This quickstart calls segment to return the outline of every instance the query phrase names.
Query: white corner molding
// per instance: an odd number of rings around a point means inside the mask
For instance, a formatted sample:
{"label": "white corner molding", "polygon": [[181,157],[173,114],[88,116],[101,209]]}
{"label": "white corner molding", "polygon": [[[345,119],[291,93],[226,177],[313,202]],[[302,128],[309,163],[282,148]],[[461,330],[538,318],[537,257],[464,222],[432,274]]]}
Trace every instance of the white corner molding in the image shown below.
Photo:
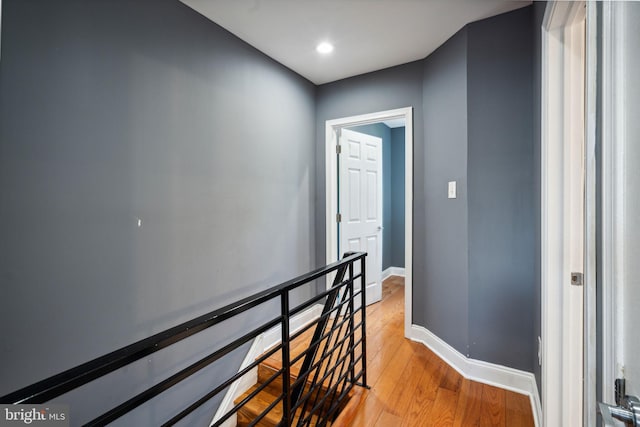
{"label": "white corner molding", "polygon": [[[254,368],[232,384],[229,388],[223,399],[210,424],[211,426],[234,407],[234,400],[258,382],[257,368]],[[238,372],[246,368],[269,349],[281,343],[282,331],[281,326],[277,326],[262,334],[256,338],[238,370]],[[315,304],[291,319],[290,324],[291,335],[318,318],[322,315],[323,304]],[[222,424],[222,427],[235,427],[238,421],[235,414]]]}
{"label": "white corner molding", "polygon": [[535,376],[531,373],[495,364],[468,358],[452,347],[430,331],[423,327],[414,324],[411,328],[410,339],[426,346],[466,379],[498,387],[528,396],[530,400],[535,424],[537,427],[541,427],[542,411]]}
{"label": "white corner molding", "polygon": [[392,276],[396,276],[405,277],[405,269],[402,267],[389,267],[382,272],[381,280],[385,281],[384,280]]}
{"label": "white corner molding", "polygon": [[[593,285],[592,271],[585,268],[585,242],[589,251],[590,243],[585,233],[585,129],[592,125],[585,116],[585,87],[589,82],[585,83],[586,30],[591,31],[593,26],[586,22],[585,1],[570,2],[555,1],[547,3],[541,31],[541,213],[541,272],[542,404],[544,408],[542,424],[569,426],[588,425],[584,417],[584,323],[584,291]],[[570,272],[585,272],[586,287],[570,286]]]}

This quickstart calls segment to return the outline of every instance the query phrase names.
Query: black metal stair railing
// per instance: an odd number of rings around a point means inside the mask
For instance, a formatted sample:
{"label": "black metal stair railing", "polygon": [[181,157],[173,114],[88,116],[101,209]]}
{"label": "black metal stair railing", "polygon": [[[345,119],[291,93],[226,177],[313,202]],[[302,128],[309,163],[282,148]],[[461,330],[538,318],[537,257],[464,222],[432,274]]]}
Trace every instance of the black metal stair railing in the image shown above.
{"label": "black metal stair railing", "polygon": [[[346,253],[343,259],[213,311],[16,391],[0,397],[0,404],[36,404],[48,402],[68,392],[205,330],[215,326],[226,320],[278,298],[281,303],[281,311],[279,315],[208,355],[84,424],[86,426],[101,426],[111,423],[273,328],[280,325],[282,332],[282,342],[230,377],[161,425],[170,426],[183,419],[206,402],[218,395],[277,352],[282,352],[283,366],[255,390],[214,422],[212,426],[220,426],[237,413],[248,402],[278,378],[282,378],[282,393],[249,424],[255,425],[278,405],[282,405],[282,419],[278,426],[291,426],[328,425],[334,420],[354,386],[366,386],[366,358],[365,265],[366,253]],[[327,277],[335,271],[336,275],[331,288],[293,307],[290,306],[290,292],[304,285]],[[290,335],[290,319],[323,299],[325,303],[321,316],[302,329]],[[291,357],[291,342],[315,326],[310,346],[300,355]],[[302,366],[296,379],[291,381],[291,367],[302,360]],[[355,283],[361,284],[356,291]],[[360,269],[356,275],[355,266]]]}
{"label": "black metal stair railing", "polygon": [[[310,345],[305,351],[291,362],[294,364],[304,356],[302,367],[293,387],[291,413],[297,419],[296,426],[310,426],[313,420],[315,425],[323,426],[328,424],[337,413],[354,384],[366,386],[366,337],[364,333],[366,323],[365,308],[365,286],[356,292],[354,288],[354,266],[351,264],[339,269],[321,315],[317,322]],[[355,299],[360,296],[361,317],[357,317]],[[348,268],[349,274],[348,281],[343,279]],[[363,350],[356,355],[356,351],[361,345]],[[360,273],[364,278],[364,263]],[[355,335],[358,330],[363,332],[359,335]],[[346,252],[345,257],[353,254]],[[358,366],[362,368],[356,372]]]}

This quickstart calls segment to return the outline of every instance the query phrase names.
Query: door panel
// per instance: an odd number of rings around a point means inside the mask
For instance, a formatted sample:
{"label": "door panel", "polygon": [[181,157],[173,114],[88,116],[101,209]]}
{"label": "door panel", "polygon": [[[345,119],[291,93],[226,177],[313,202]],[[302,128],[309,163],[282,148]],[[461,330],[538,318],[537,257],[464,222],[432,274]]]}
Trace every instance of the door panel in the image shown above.
{"label": "door panel", "polygon": [[361,222],[360,207],[361,189],[360,182],[361,170],[349,169],[348,176],[349,189],[348,194],[348,198],[349,202],[347,206],[348,218],[349,223],[357,224]]}
{"label": "door panel", "polygon": [[348,240],[348,251],[350,251],[357,252],[362,250],[361,247],[362,247],[360,238],[353,238]]}
{"label": "door panel", "polygon": [[[375,275],[374,266],[377,266],[379,261],[377,258],[379,252],[381,252],[379,245],[379,240],[377,235],[367,236],[366,243],[366,250],[371,258],[368,260],[366,273],[367,281],[367,296],[371,295],[371,298],[377,300],[381,299],[381,289],[379,290],[379,284],[377,281],[380,275]],[[380,291],[380,296],[377,295]]]}
{"label": "door panel", "polygon": [[351,159],[360,160],[360,148],[361,144],[360,141],[350,140],[347,145],[349,148],[348,154]]}
{"label": "door panel", "polygon": [[[381,297],[381,269],[382,247],[381,243],[382,217],[382,139],[344,129],[339,140],[344,152],[339,157],[340,185],[339,192],[340,212],[344,221],[339,225],[340,233],[339,252],[352,251],[366,251],[368,255],[366,261],[367,304],[379,301]],[[359,265],[354,272],[359,274]]]}
{"label": "door panel", "polygon": [[370,222],[379,220],[378,215],[378,205],[377,182],[378,179],[376,171],[367,171],[367,195],[366,199],[367,207],[367,221]]}

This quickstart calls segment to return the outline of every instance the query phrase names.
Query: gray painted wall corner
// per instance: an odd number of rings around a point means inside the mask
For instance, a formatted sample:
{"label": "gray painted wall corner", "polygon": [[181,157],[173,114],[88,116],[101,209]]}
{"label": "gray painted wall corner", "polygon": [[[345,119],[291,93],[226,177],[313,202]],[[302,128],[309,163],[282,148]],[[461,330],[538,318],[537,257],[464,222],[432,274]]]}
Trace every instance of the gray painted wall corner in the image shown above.
{"label": "gray painted wall corner", "polygon": [[390,161],[391,176],[390,189],[390,195],[391,213],[389,239],[391,239],[390,246],[390,258],[388,266],[405,268],[405,127],[391,128]]}
{"label": "gray painted wall corner", "polygon": [[473,23],[469,25],[468,63],[469,231],[469,340],[471,357],[533,372],[532,355],[536,352],[531,339],[534,333],[535,259],[533,115],[533,39],[531,6]]}
{"label": "gray painted wall corner", "polygon": [[535,238],[534,291],[534,331],[532,339],[533,343],[533,369],[539,393],[542,394],[541,367],[538,362],[538,338],[541,334],[541,171],[540,167],[541,163],[541,71],[542,64],[541,51],[542,36],[541,28],[546,8],[546,2],[534,2],[532,18],[533,44],[533,77],[533,164],[534,178],[533,207],[535,214]]}
{"label": "gray painted wall corner", "polygon": [[[414,272],[422,280],[421,285],[414,290],[414,323],[424,326],[464,355],[468,355],[468,263],[467,174],[467,30],[465,27],[424,60],[423,82],[424,150],[415,158],[417,174],[414,181],[420,181],[424,198],[424,226],[416,227],[414,240],[425,246],[423,251],[415,253]],[[447,185],[448,181],[456,181],[458,190],[457,199],[447,199]]]}

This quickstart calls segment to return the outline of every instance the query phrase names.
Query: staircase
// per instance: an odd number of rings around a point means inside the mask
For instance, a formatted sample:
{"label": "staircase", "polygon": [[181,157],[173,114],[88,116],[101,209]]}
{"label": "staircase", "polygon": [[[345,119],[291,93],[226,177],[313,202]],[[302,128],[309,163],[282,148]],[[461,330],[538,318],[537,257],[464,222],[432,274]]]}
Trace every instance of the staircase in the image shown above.
{"label": "staircase", "polygon": [[[252,399],[248,402],[238,411],[237,418],[237,427],[247,427],[265,411],[271,405],[278,400],[278,396],[282,393],[282,375],[278,375],[275,380],[270,383]],[[236,405],[276,374],[281,367],[263,362],[258,369],[258,383],[248,390],[235,401]],[[275,427],[282,421],[283,415],[282,402],[278,402],[256,425],[262,427]],[[316,427],[318,416],[312,415],[307,425]],[[297,374],[291,374],[291,382],[293,383],[297,378]],[[297,425],[299,420],[299,414],[294,419],[293,425]],[[324,389],[322,392],[326,393],[326,389]]]}
{"label": "staircase", "polygon": [[[346,385],[331,387],[331,370],[335,369],[334,377],[338,377],[340,373],[336,362],[340,359],[338,353],[334,356],[330,356],[313,369],[307,377],[301,394],[303,403],[306,397],[306,404],[301,404],[300,408],[304,408],[304,414],[301,421],[302,409],[296,410],[291,426],[331,426],[332,422],[347,405],[356,390],[346,391]],[[282,352],[277,352],[258,365],[258,382],[233,402],[237,405],[246,399],[255,391],[264,386],[262,390],[244,404],[237,412],[237,427],[253,426],[264,427],[286,426],[283,420],[283,404],[279,397],[283,393]],[[303,353],[311,346],[313,327],[291,342],[291,360],[297,360],[290,368],[290,382],[292,390],[297,381],[304,361]],[[338,345],[341,337],[333,337],[329,336],[321,341],[317,352],[322,353],[329,342],[329,348]],[[342,401],[338,404],[336,398],[342,391],[346,392]],[[330,413],[333,404],[337,404],[337,408]],[[320,383],[319,379],[328,375],[326,379]],[[255,421],[264,413],[260,421]],[[317,385],[313,386],[314,380]],[[310,410],[315,407],[315,411]]]}
{"label": "staircase", "polygon": [[[253,362],[258,370],[258,382],[234,401],[238,427],[290,427],[331,426],[354,393],[354,385],[366,385],[366,326],[364,304],[364,287],[356,291],[354,279],[360,279],[360,283],[364,283],[365,258],[361,258],[361,273],[355,274],[353,265],[342,264],[337,270],[331,289],[290,310],[288,298],[282,298],[283,312],[294,314],[307,307],[312,303],[325,299],[321,316],[298,332],[289,335],[290,317],[283,317],[283,341]],[[344,259],[357,254],[346,253]]]}

